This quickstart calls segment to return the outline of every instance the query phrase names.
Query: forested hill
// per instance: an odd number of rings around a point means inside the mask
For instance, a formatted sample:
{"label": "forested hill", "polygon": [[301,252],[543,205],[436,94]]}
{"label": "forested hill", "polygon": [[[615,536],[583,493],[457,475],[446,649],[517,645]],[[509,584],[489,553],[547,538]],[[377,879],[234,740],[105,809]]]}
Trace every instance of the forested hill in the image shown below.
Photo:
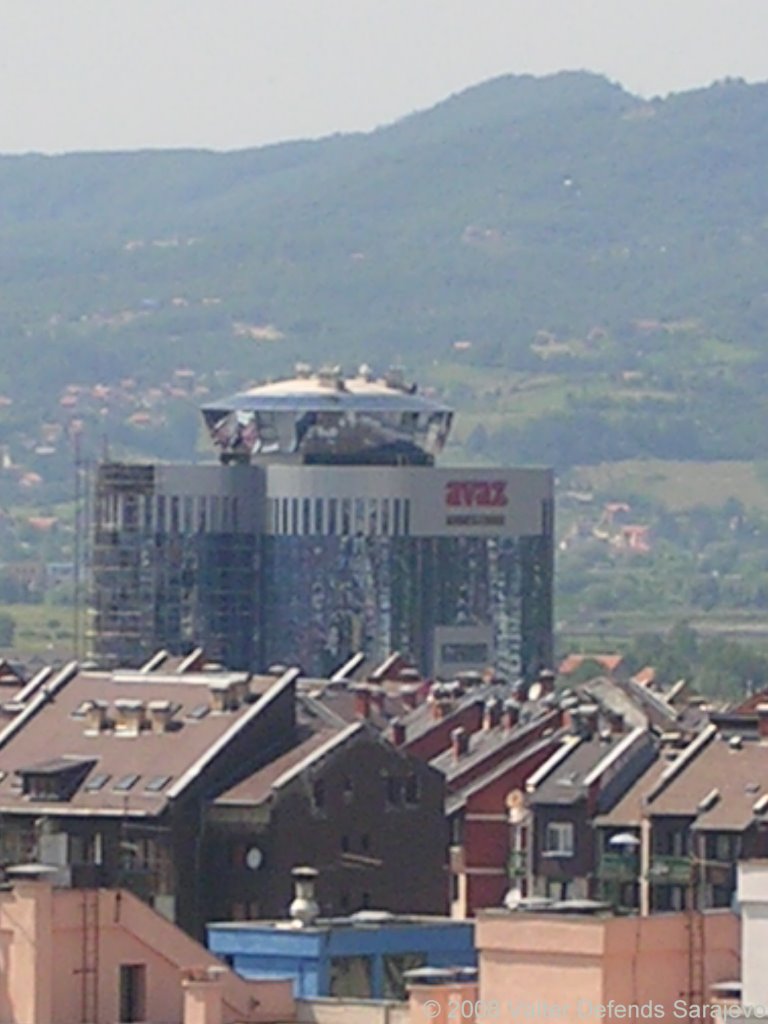
{"label": "forested hill", "polygon": [[459,358],[496,372],[534,372],[542,366],[571,375],[651,373],[656,391],[670,387],[715,344],[717,371],[706,387],[754,388],[750,417],[762,414],[762,378],[768,369],[766,342],[768,239],[768,86],[731,81],[661,100],[644,101],[591,73],[564,73],[541,79],[504,76],[376,132],[223,154],[175,151],[0,158],[0,337],[3,353],[0,388],[14,403],[3,406],[0,424],[8,436],[40,420],[40,406],[55,407],[65,386],[135,379],[139,388],[170,379],[177,368],[191,367],[202,378],[226,367],[236,383],[289,367],[294,360],[388,363],[399,360],[418,376],[432,361]]}

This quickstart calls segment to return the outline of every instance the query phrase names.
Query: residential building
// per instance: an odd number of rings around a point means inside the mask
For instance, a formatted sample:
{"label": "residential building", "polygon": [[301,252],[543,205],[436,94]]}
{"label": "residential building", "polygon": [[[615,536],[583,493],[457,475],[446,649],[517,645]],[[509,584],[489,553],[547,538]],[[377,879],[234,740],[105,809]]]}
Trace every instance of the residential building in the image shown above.
{"label": "residential building", "polygon": [[[759,702],[749,710],[735,709],[728,713],[712,715],[712,722],[689,743],[681,747],[672,741],[663,748],[660,757],[612,809],[596,818],[602,855],[599,872],[606,887],[617,884],[634,885],[636,896],[632,903],[646,913],[661,910],[731,906],[735,896],[737,861],[768,857],[768,787],[765,782],[768,759],[768,704]],[[631,853],[616,854],[616,836],[632,838]]]}
{"label": "residential building", "polygon": [[211,884],[200,871],[205,840],[202,830],[205,803],[284,751],[295,739],[295,669],[276,677],[195,669],[195,656],[174,664],[162,656],[138,670],[88,671],[73,662],[56,673],[39,673],[36,684],[8,708],[9,718],[0,732],[0,861],[4,866],[36,859],[59,868],[58,880],[64,884],[129,887],[192,934],[201,934]]}
{"label": "residential building", "polygon": [[557,899],[589,898],[595,895],[597,853],[592,822],[595,816],[611,807],[655,758],[655,741],[647,726],[639,725],[626,731],[623,720],[613,715],[606,721],[597,704],[580,704],[575,696],[566,712],[568,734],[562,738],[557,750],[527,779],[525,803],[530,812],[529,820],[520,827],[526,830],[531,848],[528,892]]}
{"label": "residential building", "polygon": [[[299,743],[215,798],[206,809],[204,860],[206,877],[219,880],[211,896],[209,917],[217,919],[281,917],[291,901],[290,872],[297,864],[310,863],[321,869],[316,896],[325,917],[371,908],[401,913],[444,913],[448,904],[445,874],[447,835],[444,806],[445,780],[440,772],[404,750],[396,748],[365,720],[346,725],[313,723],[313,727],[303,726]],[[305,712],[300,710],[299,721],[308,722]]]}

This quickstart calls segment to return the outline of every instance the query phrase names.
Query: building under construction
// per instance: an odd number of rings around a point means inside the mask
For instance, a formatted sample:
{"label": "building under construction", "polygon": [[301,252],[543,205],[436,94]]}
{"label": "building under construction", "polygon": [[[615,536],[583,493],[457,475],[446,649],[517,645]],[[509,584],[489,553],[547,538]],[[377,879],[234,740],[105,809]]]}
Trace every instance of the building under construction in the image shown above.
{"label": "building under construction", "polygon": [[295,379],[262,385],[205,407],[202,411],[220,463],[207,465],[138,465],[105,462],[97,470],[92,553],[93,597],[89,635],[92,656],[102,664],[140,664],[160,646],[177,653],[201,643],[210,656],[233,668],[263,668],[275,663],[299,664],[307,674],[327,674],[358,650],[380,659],[394,649],[409,655],[424,672],[440,677],[489,666],[506,676],[529,675],[552,661],[553,481],[551,471],[540,469],[459,469],[434,466],[450,430],[452,410],[418,393],[395,373],[377,380],[367,371],[349,379],[336,372],[311,373],[303,368]]}

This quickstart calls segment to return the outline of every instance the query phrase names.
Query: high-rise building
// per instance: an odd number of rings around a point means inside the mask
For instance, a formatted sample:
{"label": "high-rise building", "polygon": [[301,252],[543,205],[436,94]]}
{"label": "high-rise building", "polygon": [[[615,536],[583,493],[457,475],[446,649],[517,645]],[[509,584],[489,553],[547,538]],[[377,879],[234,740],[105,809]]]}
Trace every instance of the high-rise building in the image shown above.
{"label": "high-rise building", "polygon": [[300,368],[296,379],[262,385],[203,408],[203,416],[221,461],[210,465],[163,465],[101,464],[97,473],[92,554],[93,590],[91,653],[100,663],[138,664],[160,647],[179,652],[200,643],[211,656],[233,668],[265,668],[274,663],[299,664],[308,675],[330,673],[358,650],[380,659],[396,649],[412,658],[424,672],[447,679],[462,670],[492,667],[503,676],[531,675],[552,661],[553,478],[550,470],[531,468],[443,468],[434,465],[450,431],[452,410],[419,393],[394,372],[379,380],[365,370],[353,378]]}

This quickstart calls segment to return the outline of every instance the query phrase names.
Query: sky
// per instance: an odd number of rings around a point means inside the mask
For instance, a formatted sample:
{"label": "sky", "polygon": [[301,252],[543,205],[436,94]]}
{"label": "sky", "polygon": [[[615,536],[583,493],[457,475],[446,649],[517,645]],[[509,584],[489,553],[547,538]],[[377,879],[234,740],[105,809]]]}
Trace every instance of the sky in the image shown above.
{"label": "sky", "polygon": [[768,0],[0,0],[0,153],[195,147],[226,150],[374,128],[430,106],[472,85],[503,74],[546,74],[565,69],[586,69],[604,74],[639,96],[663,95],[703,86],[726,77],[768,81]]}

